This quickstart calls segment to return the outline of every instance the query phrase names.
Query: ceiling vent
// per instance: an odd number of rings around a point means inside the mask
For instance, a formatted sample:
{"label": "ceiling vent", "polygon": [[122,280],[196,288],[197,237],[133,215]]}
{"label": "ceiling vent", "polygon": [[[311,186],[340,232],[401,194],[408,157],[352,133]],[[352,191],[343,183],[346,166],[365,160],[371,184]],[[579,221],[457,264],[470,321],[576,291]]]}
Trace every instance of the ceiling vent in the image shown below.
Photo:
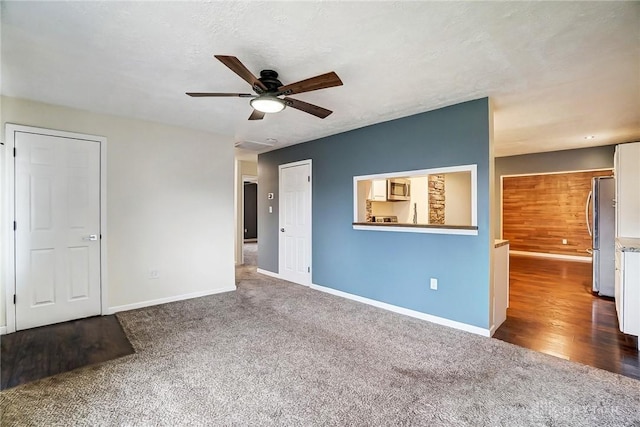
{"label": "ceiling vent", "polygon": [[253,151],[261,151],[269,148],[274,146],[275,142],[268,142],[246,141],[240,141],[242,142],[237,142],[233,145],[237,148]]}

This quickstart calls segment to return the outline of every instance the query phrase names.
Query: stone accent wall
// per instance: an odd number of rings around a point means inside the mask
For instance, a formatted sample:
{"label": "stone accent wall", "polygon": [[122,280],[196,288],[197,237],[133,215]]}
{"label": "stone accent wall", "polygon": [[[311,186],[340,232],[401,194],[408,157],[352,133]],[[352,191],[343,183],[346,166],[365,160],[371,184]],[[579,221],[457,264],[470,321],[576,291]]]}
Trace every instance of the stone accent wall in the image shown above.
{"label": "stone accent wall", "polygon": [[366,208],[365,206],[366,212],[365,221],[368,222],[372,222],[372,201],[368,199],[367,199],[365,203],[366,203]]}
{"label": "stone accent wall", "polygon": [[445,176],[441,174],[439,175],[429,175],[428,178],[429,220],[429,224],[445,224]]}

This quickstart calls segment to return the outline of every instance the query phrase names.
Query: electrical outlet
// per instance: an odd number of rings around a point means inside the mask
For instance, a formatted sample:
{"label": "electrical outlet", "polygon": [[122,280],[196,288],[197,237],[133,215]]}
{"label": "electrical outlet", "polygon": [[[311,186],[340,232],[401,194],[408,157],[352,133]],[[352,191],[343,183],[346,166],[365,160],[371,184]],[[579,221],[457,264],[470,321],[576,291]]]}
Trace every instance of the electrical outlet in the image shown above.
{"label": "electrical outlet", "polygon": [[438,286],[438,282],[436,278],[430,278],[430,289],[433,290],[437,290]]}
{"label": "electrical outlet", "polygon": [[567,245],[568,242],[567,239],[562,239],[562,243],[563,245]]}
{"label": "electrical outlet", "polygon": [[155,269],[150,269],[149,272],[148,278],[151,279],[159,279],[160,275],[159,270]]}

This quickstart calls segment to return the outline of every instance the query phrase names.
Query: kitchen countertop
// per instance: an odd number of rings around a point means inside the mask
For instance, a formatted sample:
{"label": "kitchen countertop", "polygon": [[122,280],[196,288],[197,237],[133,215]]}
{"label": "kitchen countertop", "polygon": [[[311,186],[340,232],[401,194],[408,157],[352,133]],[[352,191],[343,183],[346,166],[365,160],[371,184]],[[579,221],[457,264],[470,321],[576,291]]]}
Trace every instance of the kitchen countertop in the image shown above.
{"label": "kitchen countertop", "polygon": [[494,248],[496,248],[510,244],[508,240],[498,239],[495,240],[494,241]]}
{"label": "kitchen countertop", "polygon": [[448,225],[426,224],[400,223],[398,222],[352,222],[353,225],[373,226],[380,227],[400,227],[423,228],[432,228],[455,229],[472,230],[476,230],[479,228],[476,226],[462,226]]}
{"label": "kitchen countertop", "polygon": [[640,238],[629,238],[621,237],[616,239],[616,248],[622,251],[631,252],[640,252]]}

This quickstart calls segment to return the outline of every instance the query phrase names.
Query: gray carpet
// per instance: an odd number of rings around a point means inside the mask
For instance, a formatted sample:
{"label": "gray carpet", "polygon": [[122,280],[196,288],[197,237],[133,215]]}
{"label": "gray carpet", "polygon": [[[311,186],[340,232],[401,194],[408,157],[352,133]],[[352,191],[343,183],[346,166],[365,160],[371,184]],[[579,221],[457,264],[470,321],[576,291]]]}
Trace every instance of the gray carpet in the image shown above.
{"label": "gray carpet", "polygon": [[243,251],[244,261],[245,266],[257,266],[257,242],[251,242],[247,243],[244,243],[243,247]]}
{"label": "gray carpet", "polygon": [[535,352],[502,342],[413,319],[256,274],[254,265],[239,268],[239,291],[122,313],[118,315],[137,353],[97,366],[85,368],[1,392],[2,425],[336,425],[515,426],[536,425],[559,426],[640,426],[640,381]]}

